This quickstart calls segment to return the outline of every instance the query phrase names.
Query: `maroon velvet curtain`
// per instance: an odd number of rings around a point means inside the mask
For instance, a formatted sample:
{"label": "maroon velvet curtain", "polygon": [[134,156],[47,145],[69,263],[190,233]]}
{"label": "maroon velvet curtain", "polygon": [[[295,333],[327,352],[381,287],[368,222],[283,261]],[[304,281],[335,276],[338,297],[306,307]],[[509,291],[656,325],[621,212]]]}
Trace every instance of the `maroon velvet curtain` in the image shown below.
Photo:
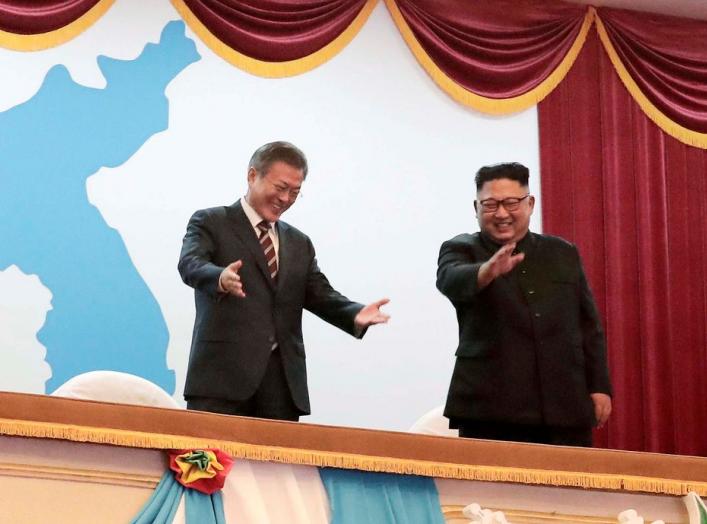
{"label": "maroon velvet curtain", "polygon": [[578,35],[587,10],[586,6],[550,1],[526,0],[449,0],[442,2],[435,0],[395,0],[399,10],[420,44],[436,65],[457,83],[476,94],[492,98],[510,98],[526,93],[542,82],[562,61]]}
{"label": "maroon velvet curtain", "polygon": [[0,30],[16,34],[30,35],[43,33],[59,29],[78,19],[100,1],[98,0],[0,0]]}
{"label": "maroon velvet curtain", "polygon": [[352,22],[366,4],[366,0],[183,0],[197,18],[220,40],[233,49],[251,58],[271,62],[289,61],[304,57],[318,51],[339,36]]}
{"label": "maroon velvet curtain", "polygon": [[[646,117],[623,86],[594,32],[564,82],[539,105],[540,142],[544,231],[578,243],[607,331],[610,370],[615,390],[613,415],[606,429],[599,432],[597,444],[603,447],[670,453],[707,455],[707,152],[682,144],[662,131]],[[644,71],[662,64],[663,56],[646,50],[644,58],[653,59],[653,64],[643,64]],[[707,49],[695,60],[707,65]]]}
{"label": "maroon velvet curtain", "polygon": [[609,37],[623,63],[644,94],[661,112],[688,129],[703,133],[707,132],[707,37],[707,23],[703,20],[692,20],[618,9],[600,8],[597,12],[605,27]]}

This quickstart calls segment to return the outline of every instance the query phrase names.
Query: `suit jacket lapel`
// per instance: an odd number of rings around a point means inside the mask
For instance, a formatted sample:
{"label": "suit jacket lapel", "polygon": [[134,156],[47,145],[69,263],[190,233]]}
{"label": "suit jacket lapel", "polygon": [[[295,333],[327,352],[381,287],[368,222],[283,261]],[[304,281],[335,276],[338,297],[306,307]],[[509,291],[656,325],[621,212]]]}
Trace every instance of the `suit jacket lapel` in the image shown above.
{"label": "suit jacket lapel", "polygon": [[255,232],[239,201],[227,208],[227,212],[230,220],[233,232],[252,253],[258,267],[271,289],[275,290],[275,284],[270,276],[266,259]]}

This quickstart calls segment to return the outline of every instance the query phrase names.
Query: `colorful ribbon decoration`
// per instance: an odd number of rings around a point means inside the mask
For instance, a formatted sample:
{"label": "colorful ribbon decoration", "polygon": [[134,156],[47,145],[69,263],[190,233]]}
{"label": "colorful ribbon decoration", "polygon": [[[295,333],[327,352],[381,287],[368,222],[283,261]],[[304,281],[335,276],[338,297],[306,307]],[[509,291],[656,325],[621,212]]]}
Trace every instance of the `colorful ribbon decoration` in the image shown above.
{"label": "colorful ribbon decoration", "polygon": [[226,478],[233,465],[233,459],[227,454],[217,449],[196,449],[194,450],[173,450],[168,452],[170,465],[170,469],[174,471],[176,480],[186,488],[193,489],[206,494],[212,494],[222,489]]}

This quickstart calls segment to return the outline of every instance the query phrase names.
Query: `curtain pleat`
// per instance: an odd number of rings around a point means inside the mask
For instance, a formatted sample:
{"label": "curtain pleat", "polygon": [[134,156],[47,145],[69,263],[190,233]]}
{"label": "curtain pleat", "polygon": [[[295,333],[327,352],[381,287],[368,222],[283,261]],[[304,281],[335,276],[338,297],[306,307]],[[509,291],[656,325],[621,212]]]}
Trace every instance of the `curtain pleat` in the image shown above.
{"label": "curtain pleat", "polygon": [[185,524],[226,524],[222,494],[220,491],[209,495],[190,489],[184,489],[185,503]]}
{"label": "curtain pleat", "polygon": [[153,494],[140,511],[131,522],[131,524],[172,524],[185,489],[175,480],[172,472],[168,469],[163,475]]}
{"label": "curtain pleat", "polygon": [[79,35],[99,19],[113,4],[113,0],[0,0],[0,47],[23,51],[36,51],[60,45]]}

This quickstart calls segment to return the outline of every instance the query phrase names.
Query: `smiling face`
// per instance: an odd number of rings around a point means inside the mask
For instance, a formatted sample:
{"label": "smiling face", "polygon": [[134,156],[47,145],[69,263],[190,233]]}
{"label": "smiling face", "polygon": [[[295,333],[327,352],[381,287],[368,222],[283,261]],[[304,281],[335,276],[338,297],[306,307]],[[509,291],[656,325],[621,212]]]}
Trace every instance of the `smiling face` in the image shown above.
{"label": "smiling face", "polygon": [[269,222],[276,222],[280,217],[296,200],[304,180],[304,171],[281,161],[271,163],[266,173],[261,174],[252,167],[248,170],[248,191],[246,195],[246,200],[263,219]]}
{"label": "smiling face", "polygon": [[508,198],[524,198],[528,193],[528,187],[516,181],[505,178],[501,178],[486,181],[477,193],[477,199],[474,204],[480,229],[497,244],[505,244],[521,240],[528,233],[530,219],[534,206],[534,197],[530,196],[522,200],[517,210],[509,211],[502,205],[498,205],[496,211],[490,212],[484,211],[479,203],[487,199],[502,200]]}

